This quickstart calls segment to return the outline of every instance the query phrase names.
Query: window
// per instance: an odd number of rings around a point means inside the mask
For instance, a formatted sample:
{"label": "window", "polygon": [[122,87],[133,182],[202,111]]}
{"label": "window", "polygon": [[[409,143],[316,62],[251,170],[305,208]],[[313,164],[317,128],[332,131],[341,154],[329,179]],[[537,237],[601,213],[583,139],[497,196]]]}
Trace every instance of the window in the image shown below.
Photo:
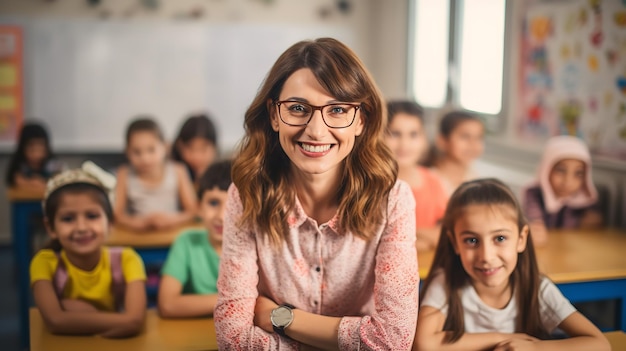
{"label": "window", "polygon": [[412,12],[413,34],[411,69],[411,88],[416,100],[425,107],[438,108],[447,104],[461,108],[487,114],[498,114],[502,108],[502,89],[506,0],[413,0]]}
{"label": "window", "polygon": [[446,98],[448,75],[448,50],[449,26],[447,20],[449,16],[449,1],[435,0],[416,0],[413,15],[415,26],[415,39],[413,47],[413,90],[416,100],[426,107],[440,107],[445,103]]}

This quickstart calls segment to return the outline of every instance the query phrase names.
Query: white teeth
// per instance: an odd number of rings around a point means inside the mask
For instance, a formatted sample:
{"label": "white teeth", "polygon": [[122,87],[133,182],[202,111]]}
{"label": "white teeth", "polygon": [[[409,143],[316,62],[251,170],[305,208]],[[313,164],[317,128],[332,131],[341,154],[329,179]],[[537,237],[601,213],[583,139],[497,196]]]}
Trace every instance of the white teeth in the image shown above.
{"label": "white teeth", "polygon": [[330,144],[322,145],[313,145],[302,143],[301,144],[302,148],[306,151],[308,152],[312,152],[319,153],[324,152],[330,149],[331,145]]}
{"label": "white teeth", "polygon": [[479,268],[477,269],[486,273],[491,273],[497,270],[497,268]]}

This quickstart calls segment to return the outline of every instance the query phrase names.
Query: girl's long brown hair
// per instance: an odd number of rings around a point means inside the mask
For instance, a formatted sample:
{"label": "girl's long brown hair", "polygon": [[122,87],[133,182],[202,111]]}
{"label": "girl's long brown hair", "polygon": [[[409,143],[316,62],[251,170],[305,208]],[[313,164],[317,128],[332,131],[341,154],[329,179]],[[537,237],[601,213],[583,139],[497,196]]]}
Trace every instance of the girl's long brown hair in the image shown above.
{"label": "girl's long brown hair", "polygon": [[273,102],[277,100],[285,82],[295,71],[304,68],[310,69],[324,89],[332,96],[341,101],[361,103],[360,113],[364,123],[363,133],[356,138],[353,150],[344,160],[342,185],[337,190],[339,228],[364,239],[370,238],[384,219],[387,195],[396,181],[397,166],[383,140],[383,132],[386,127],[386,111],[381,95],[372,78],[356,55],[345,45],[332,38],[321,38],[316,40],[298,42],[282,54],[273,66],[245,115],[245,135],[233,164],[232,177],[239,192],[243,207],[240,225],[252,227],[264,234],[276,245],[282,242],[288,231],[287,214],[295,205],[295,190],[293,184],[288,183],[290,160],[280,146],[278,136],[271,126],[270,115],[275,112]]}
{"label": "girl's long brown hair", "polygon": [[[505,206],[516,211],[518,226],[520,232],[527,223],[520,206],[514,194],[507,186],[497,179],[480,179],[464,183],[455,191],[450,200],[443,219],[440,237],[431,269],[424,283],[420,297],[420,303],[435,276],[443,271],[445,278],[445,289],[447,296],[448,311],[443,330],[447,332],[444,341],[448,343],[453,343],[462,337],[465,331],[463,307],[461,301],[460,290],[471,282],[469,275],[464,270],[459,256],[455,253],[452,241],[455,235],[454,230],[455,221],[466,207],[470,205]],[[510,277],[511,288],[514,292],[518,311],[515,323],[516,332],[526,333],[538,338],[546,338],[548,334],[541,322],[539,308],[539,295],[540,277],[531,235],[529,231],[525,250],[518,254],[518,261],[514,271]]]}

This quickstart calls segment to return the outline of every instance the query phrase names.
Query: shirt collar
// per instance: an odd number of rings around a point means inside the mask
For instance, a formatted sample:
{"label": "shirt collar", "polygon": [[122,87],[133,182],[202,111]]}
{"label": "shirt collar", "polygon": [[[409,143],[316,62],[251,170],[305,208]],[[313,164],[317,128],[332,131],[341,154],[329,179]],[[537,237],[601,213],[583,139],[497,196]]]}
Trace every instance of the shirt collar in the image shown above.
{"label": "shirt collar", "polygon": [[[298,197],[296,194],[295,199],[294,208],[289,212],[287,218],[289,229],[296,229],[303,225],[305,222],[310,221],[313,223],[317,222],[314,219],[309,217],[305,212]],[[338,224],[338,213],[334,213],[336,214],[326,223],[328,228],[332,229],[334,232],[339,233]],[[324,224],[316,223],[320,226]]]}

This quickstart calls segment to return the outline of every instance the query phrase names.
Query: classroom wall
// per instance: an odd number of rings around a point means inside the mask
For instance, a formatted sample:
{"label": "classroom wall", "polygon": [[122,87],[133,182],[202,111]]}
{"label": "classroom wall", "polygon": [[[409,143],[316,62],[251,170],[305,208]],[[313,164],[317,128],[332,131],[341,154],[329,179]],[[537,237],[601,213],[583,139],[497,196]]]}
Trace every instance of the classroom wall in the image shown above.
{"label": "classroom wall", "polygon": [[[369,34],[373,29],[370,22],[372,5],[377,0],[353,1],[345,1],[350,4],[348,10],[344,11],[339,6],[343,1],[329,0],[303,1],[279,0],[237,0],[221,1],[175,0],[136,1],[120,0],[100,0],[98,6],[90,6],[86,0],[59,0],[51,1],[29,0],[1,0],[0,5],[0,15],[21,16],[29,18],[43,18],[120,20],[132,22],[204,22],[212,24],[241,24],[245,25],[264,24],[286,24],[332,26],[347,28],[356,33],[359,40],[352,46],[367,65],[370,60]],[[142,7],[141,3],[158,3],[158,8]],[[404,1],[391,0],[392,3]]]}
{"label": "classroom wall", "polygon": [[[56,0],[52,1],[32,0],[1,0],[0,5],[0,13],[42,18],[121,19],[132,21],[202,21],[214,23],[261,23],[274,22],[308,24],[341,23],[345,25],[356,25],[361,29],[358,23],[369,10],[369,1],[348,1],[351,5],[349,11],[341,11],[336,0],[297,1],[283,0],[167,0],[140,0],[136,1],[120,0],[109,0],[91,1],[99,4],[92,6],[88,0]],[[148,4],[156,4],[154,7]]]}
{"label": "classroom wall", "polygon": [[378,85],[386,98],[408,98],[407,85],[407,65],[408,41],[407,30],[409,23],[408,13],[409,0],[378,1],[374,0],[371,4],[372,29],[369,41],[370,47],[369,65],[368,66]]}

